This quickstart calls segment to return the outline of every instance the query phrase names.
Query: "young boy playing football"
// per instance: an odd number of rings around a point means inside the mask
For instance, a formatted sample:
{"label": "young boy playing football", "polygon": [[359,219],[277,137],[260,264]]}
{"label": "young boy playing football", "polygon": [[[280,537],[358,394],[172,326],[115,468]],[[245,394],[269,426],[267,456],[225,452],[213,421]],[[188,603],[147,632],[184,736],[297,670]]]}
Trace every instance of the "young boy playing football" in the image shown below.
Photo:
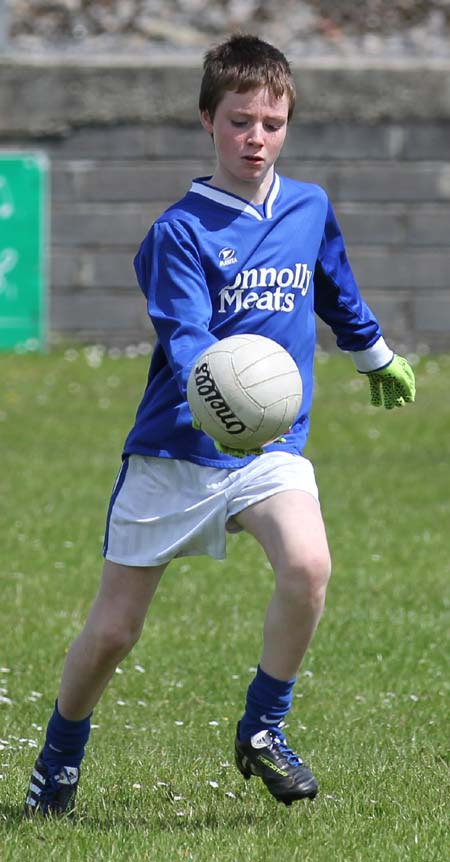
{"label": "young boy playing football", "polygon": [[[122,464],[111,498],[106,527],[103,578],[85,626],[68,651],[54,712],[48,725],[45,743],[35,765],[25,805],[26,815],[70,813],[73,808],[92,713],[114,671],[139,638],[149,605],[164,571],[174,557],[207,554],[220,560],[225,557],[226,531],[246,530],[261,544],[274,571],[274,590],[264,619],[262,652],[236,731],[235,762],[243,777],[259,776],[273,796],[284,803],[317,795],[318,785],[310,769],[289,745],[281,728],[291,704],[298,669],[321,616],[330,572],[330,558],[312,465],[302,454],[307,439],[312,395],[316,313],[332,328],[340,348],[350,353],[358,371],[367,375],[372,403],[391,408],[414,400],[414,375],[407,362],[387,346],[375,316],[362,299],[349,266],[340,229],[324,189],[280,176],[274,170],[295,104],[295,87],[287,60],[277,49],[253,36],[234,36],[206,53],[199,103],[201,123],[214,142],[217,161],[214,176],[195,179],[185,196],[157,219],[136,254],[135,269],[157,337],[145,392],[124,447]],[[221,449],[193,423],[186,396],[188,374],[201,352],[214,341],[233,334],[251,332],[267,336],[279,342],[297,362],[305,390],[299,414],[285,439],[266,446],[260,456]]]}

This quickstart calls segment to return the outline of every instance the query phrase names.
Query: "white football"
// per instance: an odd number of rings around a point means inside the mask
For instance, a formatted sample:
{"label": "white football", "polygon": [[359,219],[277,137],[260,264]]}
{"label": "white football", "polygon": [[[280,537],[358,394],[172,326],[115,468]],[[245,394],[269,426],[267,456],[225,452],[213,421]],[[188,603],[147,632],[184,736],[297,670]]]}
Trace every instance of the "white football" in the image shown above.
{"label": "white football", "polygon": [[219,340],[206,349],[195,362],[188,380],[187,395],[190,408],[194,418],[205,433],[227,447],[246,450],[256,448],[276,439],[289,430],[299,411],[302,399],[302,381],[297,365],[290,355],[281,345],[269,338],[255,334],[239,334]]}

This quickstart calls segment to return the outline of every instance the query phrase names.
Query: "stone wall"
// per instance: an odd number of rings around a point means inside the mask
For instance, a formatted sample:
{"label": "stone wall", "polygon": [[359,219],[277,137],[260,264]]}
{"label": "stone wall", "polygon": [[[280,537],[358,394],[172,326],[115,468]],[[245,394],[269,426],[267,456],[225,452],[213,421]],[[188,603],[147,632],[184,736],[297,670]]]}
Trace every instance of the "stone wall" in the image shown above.
{"label": "stone wall", "polygon": [[[213,171],[214,157],[211,142],[197,122],[196,104],[200,73],[198,64],[179,55],[175,60],[101,57],[78,64],[73,58],[43,57],[22,58],[13,54],[0,58],[0,147],[41,150],[49,156],[51,167],[51,330],[70,338],[121,345],[153,338],[144,303],[133,277],[132,258],[149,225],[168,204],[184,193],[192,178]],[[379,316],[387,337],[400,350],[450,349],[450,63],[444,61],[418,66],[416,62],[380,63],[306,61],[295,68],[298,90],[297,110],[278,170],[297,178],[322,184],[330,195],[342,225],[353,267],[364,295]],[[320,325],[319,340],[326,348],[334,342],[331,334]]]}

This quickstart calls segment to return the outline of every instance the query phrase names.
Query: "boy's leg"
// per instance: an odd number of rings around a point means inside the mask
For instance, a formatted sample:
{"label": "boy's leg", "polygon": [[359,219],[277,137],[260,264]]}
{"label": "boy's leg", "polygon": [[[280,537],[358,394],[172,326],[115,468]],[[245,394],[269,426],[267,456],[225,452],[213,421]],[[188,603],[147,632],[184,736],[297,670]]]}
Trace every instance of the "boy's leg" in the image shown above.
{"label": "boy's leg", "polygon": [[144,568],[123,566],[106,560],[99,590],[83,630],[72,645],[66,658],[57,703],[48,724],[45,745],[35,764],[25,807],[26,816],[31,816],[38,811],[45,814],[70,813],[74,804],[79,774],[79,768],[90,732],[90,715],[119,662],[126,656],[139,638],[149,605],[166,566]]}
{"label": "boy's leg", "polygon": [[275,576],[275,589],[267,611],[264,628],[263,650],[260,665],[266,673],[278,679],[288,680],[295,676],[316,628],[324,607],[326,589],[331,570],[331,566],[327,540],[319,504],[313,496],[305,492],[291,490],[279,493],[249,507],[236,516],[238,523],[248,532],[254,535],[263,548],[273,568]]}
{"label": "boy's leg", "polygon": [[[317,785],[310,771],[287,747],[278,726],[290,709],[293,688],[299,667],[319,621],[324,605],[326,589],[331,569],[329,550],[319,504],[313,496],[301,491],[289,490],[275,495],[249,507],[235,516],[239,524],[256,538],[264,549],[275,573],[275,588],[265,617],[262,654],[257,674],[248,689],[245,713],[240,723],[236,745],[236,757],[238,766],[247,778],[253,773],[260,775],[275,796],[285,802],[304,796],[315,796]],[[273,759],[273,764],[267,768],[267,761]],[[286,770],[287,776],[279,775]]]}
{"label": "boy's leg", "polygon": [[150,603],[166,566],[150,567],[129,567],[106,560],[99,590],[83,629],[70,648],[66,659],[58,695],[59,712],[67,719],[74,721],[83,719],[91,713],[118,664],[130,651],[139,638]]}

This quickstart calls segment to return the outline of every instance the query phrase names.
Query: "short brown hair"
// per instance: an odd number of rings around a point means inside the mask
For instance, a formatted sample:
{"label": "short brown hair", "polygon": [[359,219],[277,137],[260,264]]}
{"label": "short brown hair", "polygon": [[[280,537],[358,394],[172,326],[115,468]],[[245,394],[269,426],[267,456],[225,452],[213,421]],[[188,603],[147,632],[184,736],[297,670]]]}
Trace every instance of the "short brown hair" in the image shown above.
{"label": "short brown hair", "polygon": [[205,55],[203,67],[204,71],[200,89],[199,102],[200,111],[206,112],[213,121],[216,110],[226,91],[244,92],[261,87],[267,87],[276,98],[281,98],[286,92],[289,102],[288,121],[291,118],[295,104],[295,86],[289,63],[283,53],[271,45],[255,36],[235,34],[219,45],[210,49]]}

